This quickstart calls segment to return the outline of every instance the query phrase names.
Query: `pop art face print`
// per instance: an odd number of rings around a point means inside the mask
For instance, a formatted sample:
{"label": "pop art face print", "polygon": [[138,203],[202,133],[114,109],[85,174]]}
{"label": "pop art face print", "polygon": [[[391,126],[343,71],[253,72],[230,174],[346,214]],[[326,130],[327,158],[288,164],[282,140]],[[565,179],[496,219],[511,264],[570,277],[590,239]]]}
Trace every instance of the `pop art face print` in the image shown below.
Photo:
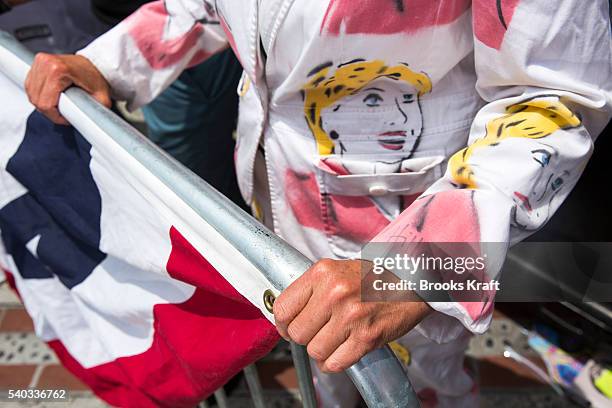
{"label": "pop art face print", "polygon": [[[581,125],[581,119],[565,105],[557,95],[544,95],[524,100],[506,107],[507,114],[488,122],[486,128],[486,135],[452,156],[449,162],[449,169],[453,182],[457,188],[478,189],[480,176],[478,169],[481,164],[491,160],[490,154],[513,159],[511,166],[516,171],[534,175],[527,182],[525,189],[509,192],[515,204],[513,208],[512,221],[514,226],[523,230],[537,230],[550,218],[551,203],[559,193],[563,191],[566,185],[571,185],[581,173],[570,160],[560,161],[557,149],[545,139],[558,130],[574,128]],[[522,143],[523,138],[532,139],[533,143]]]}
{"label": "pop art face print", "polygon": [[375,155],[379,153],[400,153],[405,158],[410,158],[418,146],[423,128],[423,122],[419,99],[422,95],[431,91],[431,81],[426,74],[414,71],[405,63],[387,65],[381,60],[366,61],[361,58],[333,66],[330,61],[313,69],[308,75],[309,81],[303,89],[304,111],[307,124],[316,142],[319,155],[323,156],[333,154],[339,155],[368,153]]}
{"label": "pop art face print", "polygon": [[[411,158],[417,152],[425,126],[420,101],[422,97],[432,91],[433,82],[423,63],[417,48],[391,51],[387,44],[410,38],[418,33],[427,44],[431,41],[431,34],[439,26],[447,26],[466,14],[470,4],[470,0],[441,0],[387,1],[361,0],[358,5],[350,0],[329,0],[317,34],[326,40],[326,44],[335,44],[337,53],[316,61],[307,72],[301,91],[306,121],[315,141],[319,156],[335,155],[339,156],[368,155],[372,158],[385,157],[379,163],[394,161],[394,165],[373,169],[370,173],[406,171],[401,164],[403,160]],[[352,174],[358,169],[346,169]]]}
{"label": "pop art face print", "polygon": [[[322,231],[331,236],[330,244],[335,254],[344,254],[348,241],[361,244],[369,240],[415,198],[416,194],[397,193],[381,196],[346,194],[340,187],[344,176],[365,176],[375,174],[391,175],[397,173],[418,171],[416,161],[423,159],[411,159],[419,145],[423,130],[423,119],[419,99],[432,89],[431,81],[425,73],[413,71],[406,63],[388,64],[381,60],[355,59],[335,65],[329,61],[314,68],[307,75],[308,79],[301,91],[304,105],[304,117],[313,138],[317,153],[315,173],[298,174],[288,170],[286,181],[287,201],[299,223]],[[313,202],[312,213],[306,210],[305,202]]]}
{"label": "pop art face print", "polygon": [[[433,173],[433,158],[419,157],[418,153],[424,133],[425,122],[421,108],[421,99],[432,91],[432,80],[427,73],[411,66],[411,59],[404,60],[377,52],[377,46],[371,46],[363,56],[351,47],[343,48],[344,42],[352,42],[351,36],[364,47],[374,38],[364,38],[363,34],[374,35],[379,41],[391,35],[412,35],[408,28],[421,29],[435,25],[436,21],[422,20],[411,11],[427,12],[431,7],[418,7],[413,10],[399,2],[364,2],[357,9],[348,2],[331,0],[318,35],[337,45],[348,58],[332,55],[323,57],[307,67],[299,89],[303,106],[303,116],[315,148],[315,171],[298,174],[290,170],[285,180],[288,203],[299,223],[327,233],[334,254],[345,254],[346,242],[365,243],[392,220],[427,187],[426,183],[414,184],[414,190],[377,195],[369,194],[366,179],[368,175],[389,175],[414,172]],[[387,30],[378,32],[379,25],[362,25],[362,8],[383,13],[385,21],[394,22]],[[340,187],[346,176],[353,180],[364,176],[363,196],[354,192],[345,194]],[[465,8],[458,6],[449,10],[441,21],[448,23],[462,14]],[[314,202],[311,213],[304,210],[304,202]],[[383,188],[388,180],[380,177],[379,181]],[[422,170],[432,163],[432,169]],[[417,183],[412,179],[406,183]]]}
{"label": "pop art face print", "polygon": [[565,167],[559,160],[559,152],[552,146],[541,142],[536,149],[531,150],[532,158],[538,168],[537,175],[530,191],[514,191],[513,198],[516,205],[513,210],[512,219],[514,226],[520,229],[527,230],[539,228],[550,219],[552,202],[559,193],[565,190],[567,185],[579,175],[572,163],[566,163]]}

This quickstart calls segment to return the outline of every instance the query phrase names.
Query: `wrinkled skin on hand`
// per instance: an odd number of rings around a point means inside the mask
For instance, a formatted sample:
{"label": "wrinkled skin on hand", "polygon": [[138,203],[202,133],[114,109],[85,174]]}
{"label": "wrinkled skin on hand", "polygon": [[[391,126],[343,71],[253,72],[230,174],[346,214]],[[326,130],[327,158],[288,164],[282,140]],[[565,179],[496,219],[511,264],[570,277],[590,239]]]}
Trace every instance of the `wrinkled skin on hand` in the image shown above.
{"label": "wrinkled skin on hand", "polygon": [[75,85],[83,89],[107,108],[111,106],[110,89],[109,84],[98,70],[87,58],[77,55],[57,55],[38,53],[35,58],[25,82],[26,92],[31,103],[54,123],[68,125],[66,119],[62,117],[58,109],[60,94],[69,87]]}
{"label": "wrinkled skin on hand", "polygon": [[[348,368],[368,353],[405,334],[431,312],[430,307],[424,302],[417,300],[409,302],[361,302],[362,261],[358,260],[336,260],[324,259],[319,261],[294,282],[276,299],[273,310],[278,331],[284,338],[306,346],[309,354],[324,372],[340,372]],[[371,269],[371,262],[367,267]]]}

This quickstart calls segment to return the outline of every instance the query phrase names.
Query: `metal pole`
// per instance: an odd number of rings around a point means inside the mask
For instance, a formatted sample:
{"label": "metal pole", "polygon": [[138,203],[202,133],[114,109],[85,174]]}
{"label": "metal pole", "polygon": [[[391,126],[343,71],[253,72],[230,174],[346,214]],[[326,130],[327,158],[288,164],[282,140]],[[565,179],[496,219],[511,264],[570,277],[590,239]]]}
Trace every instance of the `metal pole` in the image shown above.
{"label": "metal pole", "polygon": [[316,394],[313,382],[310,361],[305,347],[290,341],[293,362],[296,370],[302,403],[305,408],[317,408],[317,403]]}
{"label": "metal pole", "polygon": [[366,355],[346,372],[353,382],[369,408],[406,407],[420,407],[420,402],[401,364],[388,346],[373,351]]}
{"label": "metal pole", "polygon": [[255,364],[251,364],[243,369],[249,391],[255,408],[264,408],[266,407],[263,395],[263,392],[256,366]]}
{"label": "metal pole", "polygon": [[[195,174],[170,157],[123,120],[97,102],[80,88],[69,88],[60,99],[60,113],[73,124],[85,121],[92,122],[150,172],[170,188],[203,219],[217,231],[253,264],[277,290],[281,291],[289,285],[312,265],[311,261],[233,203]],[[417,407],[418,401],[405,372],[389,348],[386,347],[372,352],[346,371],[355,384],[369,407]],[[9,34],[0,31],[0,70],[22,88],[34,55]],[[88,128],[75,126],[87,139]]]}
{"label": "metal pole", "polygon": [[228,399],[227,401],[227,396],[223,387],[220,388],[214,392],[214,394],[217,404],[219,408],[229,408]]}

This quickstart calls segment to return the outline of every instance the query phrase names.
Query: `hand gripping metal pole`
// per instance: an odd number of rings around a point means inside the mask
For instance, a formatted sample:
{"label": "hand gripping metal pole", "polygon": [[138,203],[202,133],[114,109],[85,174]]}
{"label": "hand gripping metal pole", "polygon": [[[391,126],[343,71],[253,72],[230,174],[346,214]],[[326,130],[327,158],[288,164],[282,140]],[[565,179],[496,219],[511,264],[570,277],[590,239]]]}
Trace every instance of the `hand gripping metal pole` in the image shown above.
{"label": "hand gripping metal pole", "polygon": [[[243,254],[268,280],[277,290],[282,291],[311,266],[311,261],[254,219],[192,172],[163,152],[139,132],[78,88],[70,88],[60,97],[59,111],[86,139],[91,126],[95,126],[118,144],[151,173],[170,188],[187,204]],[[419,407],[418,400],[402,367],[389,348],[385,347],[369,353],[359,362],[348,369],[347,373],[360,392],[368,407]],[[34,55],[8,34],[0,31],[0,70],[22,88]],[[314,405],[314,395],[309,395],[304,400],[308,407]],[[307,362],[301,361],[301,370],[306,373],[309,368]],[[303,353],[300,358],[306,359]]]}

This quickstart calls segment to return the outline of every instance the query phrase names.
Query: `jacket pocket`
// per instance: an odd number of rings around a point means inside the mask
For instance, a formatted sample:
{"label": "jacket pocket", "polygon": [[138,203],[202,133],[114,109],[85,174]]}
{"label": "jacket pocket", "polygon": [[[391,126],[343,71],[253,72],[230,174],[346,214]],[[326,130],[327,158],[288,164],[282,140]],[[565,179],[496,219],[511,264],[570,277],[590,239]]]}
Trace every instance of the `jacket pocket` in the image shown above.
{"label": "jacket pocket", "polygon": [[315,172],[320,194],[320,207],[322,219],[331,248],[335,255],[344,258],[357,257],[362,246],[374,237],[378,232],[392,221],[428,187],[442,175],[445,156],[441,150],[424,157],[405,159],[400,156],[373,157],[369,155],[334,156],[321,156],[315,166]]}
{"label": "jacket pocket", "polygon": [[442,164],[445,159],[444,155],[439,154],[427,157],[404,159],[385,158],[377,161],[354,158],[347,159],[336,156],[326,156],[321,158],[316,165],[317,172],[320,183],[321,190],[327,193],[348,196],[384,196],[389,195],[394,196],[410,194],[423,191],[442,175]]}

